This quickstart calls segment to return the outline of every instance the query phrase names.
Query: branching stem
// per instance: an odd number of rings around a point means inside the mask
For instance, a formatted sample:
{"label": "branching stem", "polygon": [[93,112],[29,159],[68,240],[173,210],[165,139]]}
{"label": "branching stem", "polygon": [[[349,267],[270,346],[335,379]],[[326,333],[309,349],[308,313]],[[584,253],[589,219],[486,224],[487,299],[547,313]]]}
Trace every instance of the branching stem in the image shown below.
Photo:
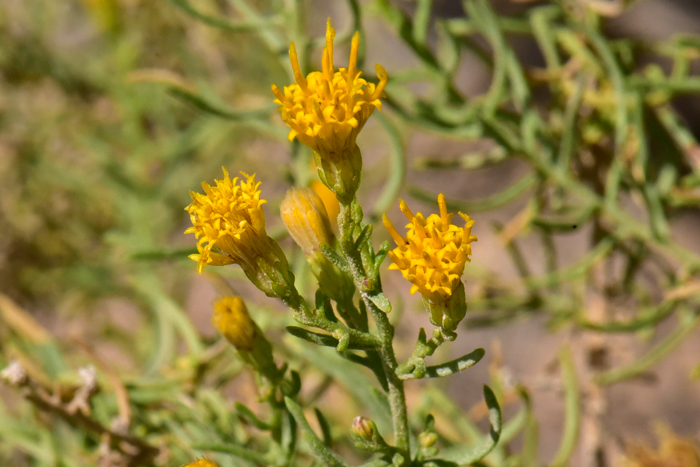
{"label": "branching stem", "polygon": [[381,282],[375,277],[368,277],[362,259],[362,245],[357,245],[353,232],[362,230],[363,226],[361,220],[353,218],[353,212],[356,207],[356,200],[348,203],[341,201],[338,221],[341,247],[348,261],[355,285],[360,292],[364,303],[375,321],[381,342],[379,350],[387,378],[388,388],[388,395],[391,411],[396,447],[407,455],[404,457],[410,459],[410,448],[407,410],[403,382],[396,373],[398,365],[394,352],[393,345],[394,330],[385,313],[377,307],[370,297],[382,293]]}

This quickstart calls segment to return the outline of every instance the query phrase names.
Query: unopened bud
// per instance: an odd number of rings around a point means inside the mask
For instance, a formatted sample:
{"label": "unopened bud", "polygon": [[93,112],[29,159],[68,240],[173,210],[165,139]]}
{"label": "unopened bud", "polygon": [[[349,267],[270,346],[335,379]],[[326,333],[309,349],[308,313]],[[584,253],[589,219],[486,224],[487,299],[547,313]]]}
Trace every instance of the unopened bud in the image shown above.
{"label": "unopened bud", "polygon": [[280,209],[282,220],[293,239],[302,249],[314,275],[318,279],[321,290],[334,300],[341,301],[351,298],[354,292],[354,287],[351,278],[336,267],[321,251],[321,244],[331,248],[335,242],[328,215],[321,198],[311,188],[294,188],[288,191],[284,199],[280,204]]}
{"label": "unopened bud", "polygon": [[250,316],[243,300],[239,297],[233,296],[219,299],[214,304],[214,312],[213,323],[226,338],[238,351],[239,356],[249,364],[269,381],[276,384],[280,375],[273,358],[272,347]]}
{"label": "unopened bud", "polygon": [[357,416],[354,420],[352,426],[352,430],[354,434],[368,441],[372,440],[374,431],[371,421],[366,418],[361,416]]}
{"label": "unopened bud", "polygon": [[287,193],[280,205],[281,217],[287,229],[294,240],[302,249],[305,255],[309,256],[320,251],[321,244],[332,245],[333,235],[328,215],[321,198],[310,188],[292,188]]}
{"label": "unopened bud", "polygon": [[234,345],[238,350],[249,351],[253,348],[254,341],[257,333],[256,325],[249,316],[245,303],[240,297],[233,296],[219,299],[214,303],[214,310],[213,323],[230,343]]}
{"label": "unopened bud", "polygon": [[437,441],[437,434],[432,432],[424,432],[419,435],[419,442],[423,448],[429,448],[433,446]]}

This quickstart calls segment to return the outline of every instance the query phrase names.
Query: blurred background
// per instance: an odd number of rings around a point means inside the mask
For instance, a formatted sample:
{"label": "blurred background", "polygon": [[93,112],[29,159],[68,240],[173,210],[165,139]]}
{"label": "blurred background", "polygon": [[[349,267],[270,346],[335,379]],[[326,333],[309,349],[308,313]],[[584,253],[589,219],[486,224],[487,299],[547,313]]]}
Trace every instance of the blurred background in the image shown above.
{"label": "blurred background", "polygon": [[[568,465],[618,465],[632,442],[655,446],[658,422],[679,435],[700,440],[699,218],[700,150],[700,86],[696,78],[700,46],[700,3],[694,0],[574,1],[493,0],[489,10],[473,10],[458,1],[368,1],[354,2],[246,0],[2,0],[0,8],[0,367],[17,359],[48,387],[72,386],[79,367],[93,364],[105,381],[105,402],[95,415],[109,421],[117,410],[113,395],[122,386],[132,394],[134,424],[172,447],[156,465],[175,465],[189,453],[191,412],[179,419],[147,412],[152,404],[176,396],[151,386],[158,379],[188,392],[186,374],[217,341],[211,318],[211,301],[231,292],[244,296],[261,327],[280,340],[281,352],[300,367],[317,358],[282,332],[290,320],[281,306],[248,284],[237,266],[196,273],[193,236],[187,236],[189,191],[222,176],[220,171],[256,173],[265,199],[268,231],[282,243],[297,271],[298,287],[312,297],[312,277],[279,221],[278,203],[292,185],[313,185],[315,176],[308,150],[286,140],[287,130],[276,112],[270,87],[291,82],[286,54],[289,40],[297,41],[304,70],[318,69],[328,16],[338,31],[336,67],[348,61],[347,33],[361,25],[363,68],[373,81],[373,63],[381,63],[391,76],[384,110],[371,118],[359,140],[365,159],[360,201],[373,222],[385,211],[398,227],[400,196],[416,211],[435,212],[438,192],[476,220],[474,254],[465,276],[470,311],[456,340],[440,357],[455,357],[482,346],[488,352],[482,364],[449,379],[409,384],[409,408],[418,412],[433,385],[479,422],[483,383],[500,383],[506,415],[511,415],[508,396],[520,385],[528,389],[539,430],[537,460],[545,464],[558,454],[568,418],[557,355],[564,344],[573,349],[578,374],[580,428]],[[95,465],[86,441],[32,409],[15,390],[0,385],[0,456],[7,465]],[[395,303],[399,359],[408,357],[419,328],[432,325],[398,272],[385,272],[385,293]],[[224,407],[238,400],[255,405],[256,395],[251,376],[231,363],[210,383]],[[471,116],[482,105],[495,107],[498,123],[536,127],[532,152],[512,151],[485,118]],[[341,387],[323,391],[319,403],[342,430],[348,428],[359,407],[335,405],[348,392]],[[568,181],[534,160],[550,144],[569,153]],[[305,380],[311,388],[338,377],[313,367]],[[477,23],[490,24],[492,10],[501,35],[492,36]],[[610,195],[610,174],[619,174],[618,196]],[[555,31],[554,47],[548,51],[542,31]],[[380,225],[375,230],[375,245],[390,238]],[[620,107],[628,108],[629,127],[620,123]],[[567,17],[547,16],[551,6],[565,10]],[[618,87],[624,78],[628,94],[619,101]],[[526,79],[518,85],[515,62]],[[497,78],[508,84],[495,91]],[[515,438],[514,451],[526,442]]]}

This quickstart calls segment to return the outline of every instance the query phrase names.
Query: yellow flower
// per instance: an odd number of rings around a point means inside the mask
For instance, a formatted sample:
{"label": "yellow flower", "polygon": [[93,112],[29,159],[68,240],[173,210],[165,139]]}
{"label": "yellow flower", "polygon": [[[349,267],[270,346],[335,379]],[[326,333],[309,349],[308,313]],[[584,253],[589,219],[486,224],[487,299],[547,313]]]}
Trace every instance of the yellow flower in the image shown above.
{"label": "yellow flower", "polygon": [[266,236],[264,214],[261,205],[267,202],[260,198],[259,182],[256,183],[253,176],[242,173],[246,178],[245,182],[237,177],[232,180],[224,167],[224,180],[216,180],[216,187],[203,182],[202,186],[206,194],[190,192],[193,202],[185,209],[189,212],[193,226],[186,230],[185,234],[194,233],[198,240],[197,247],[199,253],[189,257],[197,262],[200,275],[206,265],[214,265],[243,264],[263,254]]}
{"label": "yellow flower", "polygon": [[299,295],[294,288],[294,278],[284,254],[277,243],[266,234],[264,216],[262,205],[267,202],[260,198],[259,182],[255,182],[254,176],[243,174],[247,180],[241,180],[237,177],[232,180],[224,168],[224,180],[216,180],[215,187],[202,182],[205,194],[190,192],[193,202],[185,209],[189,212],[193,226],[187,229],[184,233],[194,233],[198,240],[197,245],[198,253],[189,257],[198,262],[198,270],[201,274],[206,265],[220,266],[232,264],[239,264],[247,276],[255,285],[269,296],[284,299],[295,298]]}
{"label": "yellow flower", "polygon": [[319,174],[326,185],[338,195],[342,197],[353,195],[359,183],[362,160],[355,139],[376,107],[381,110],[381,98],[389,77],[382,66],[377,64],[376,69],[379,80],[378,84],[369,83],[360,77],[362,72],[356,69],[359,46],[359,32],[353,36],[348,68],[341,68],[336,72],[333,63],[333,44],[335,33],[329,19],[327,24],[326,45],[323,51],[322,71],[314,71],[304,77],[300,69],[294,43],[291,43],[289,55],[296,83],[284,87],[284,92],[272,84],[272,90],[277,98],[274,102],[278,104],[282,119],[291,129],[288,136],[290,141],[296,138],[314,151],[314,156]]}
{"label": "yellow flower", "polygon": [[201,459],[189,464],[183,467],[217,467],[219,466],[215,463],[207,459]]}
{"label": "yellow flower", "polygon": [[239,297],[234,296],[219,298],[214,304],[214,314],[212,322],[226,339],[238,349],[248,351],[252,349],[257,332],[258,333],[256,324],[251,319],[244,301]]}
{"label": "yellow flower", "polygon": [[400,199],[400,209],[409,220],[408,231],[405,238],[398,233],[387,216],[383,214],[383,223],[399,247],[388,253],[394,263],[388,269],[401,271],[404,277],[412,283],[411,295],[418,291],[427,298],[436,299],[450,297],[460,282],[466,262],[470,262],[471,242],[476,241],[477,237],[471,235],[471,229],[474,223],[469,216],[459,213],[466,221],[465,227],[461,228],[451,224],[454,214],[448,214],[444,194],[439,194],[438,201],[441,215],[431,214],[427,219],[420,213],[414,215],[404,201]]}
{"label": "yellow flower", "polygon": [[470,262],[471,244],[478,239],[470,234],[474,221],[468,216],[459,212],[466,222],[464,228],[451,224],[454,214],[448,213],[444,194],[439,194],[438,199],[440,214],[430,214],[427,219],[420,213],[414,215],[404,201],[400,199],[400,208],[409,221],[405,238],[400,235],[384,213],[383,223],[397,244],[397,248],[387,253],[393,262],[388,269],[401,271],[402,275],[412,284],[411,294],[420,291],[431,314],[431,321],[446,331],[453,331],[466,313],[466,304],[464,296],[464,288],[461,279],[466,262]]}

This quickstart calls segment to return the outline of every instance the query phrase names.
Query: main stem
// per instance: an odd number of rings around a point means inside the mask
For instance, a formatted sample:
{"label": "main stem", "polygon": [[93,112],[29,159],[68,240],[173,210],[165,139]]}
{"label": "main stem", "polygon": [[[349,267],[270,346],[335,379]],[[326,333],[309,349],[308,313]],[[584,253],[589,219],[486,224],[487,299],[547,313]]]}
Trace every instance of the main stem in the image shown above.
{"label": "main stem", "polygon": [[369,297],[381,293],[381,281],[368,277],[363,264],[361,251],[362,245],[355,245],[354,233],[357,227],[362,228],[361,221],[353,218],[353,209],[356,203],[354,199],[349,202],[340,201],[340,210],[338,221],[342,249],[350,265],[354,282],[362,297],[363,301],[376,323],[381,343],[380,352],[386,375],[389,391],[388,395],[391,411],[396,447],[406,454],[408,462],[410,458],[410,445],[407,410],[403,382],[396,373],[398,364],[394,352],[393,345],[394,329],[384,312],[377,308]]}

